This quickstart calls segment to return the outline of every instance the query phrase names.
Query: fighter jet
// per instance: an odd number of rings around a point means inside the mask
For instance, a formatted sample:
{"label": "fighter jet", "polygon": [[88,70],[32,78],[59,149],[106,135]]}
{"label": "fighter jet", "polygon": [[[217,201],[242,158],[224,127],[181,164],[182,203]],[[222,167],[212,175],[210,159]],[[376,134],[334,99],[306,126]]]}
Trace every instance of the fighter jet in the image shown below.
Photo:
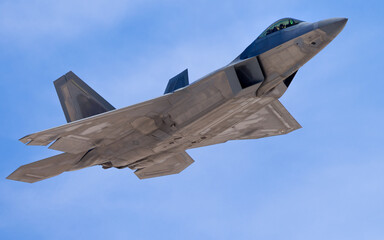
{"label": "fighter jet", "polygon": [[48,146],[64,153],[22,166],[9,175],[8,179],[31,183],[55,176],[67,171],[71,171],[98,165],[105,169],[113,167],[120,169],[129,168],[141,179],[179,173],[195,161],[185,151],[189,149],[241,139],[255,139],[285,134],[302,127],[278,100],[285,92],[300,68],[335,38],[341,31],[347,22],[347,18],[333,18],[312,23],[302,21],[292,18],[283,18],[273,23],[263,32],[237,57],[227,65],[190,84],[187,69],[169,80],[163,96],[117,110],[73,73],[69,72],[53,82],[68,124],[25,136],[19,140],[28,145]]}

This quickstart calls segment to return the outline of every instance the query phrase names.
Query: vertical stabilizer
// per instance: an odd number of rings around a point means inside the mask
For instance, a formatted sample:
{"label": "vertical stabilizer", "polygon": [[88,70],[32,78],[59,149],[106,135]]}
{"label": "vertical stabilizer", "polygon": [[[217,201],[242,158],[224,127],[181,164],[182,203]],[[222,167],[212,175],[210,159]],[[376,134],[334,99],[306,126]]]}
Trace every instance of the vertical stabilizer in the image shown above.
{"label": "vertical stabilizer", "polygon": [[164,94],[170,93],[175,91],[188,85],[189,85],[188,73],[188,69],[185,69],[185,70],[174,77],[170,79],[165,90]]}
{"label": "vertical stabilizer", "polygon": [[70,122],[95,115],[115,109],[114,107],[103,98],[72,72],[71,71],[54,81],[55,87],[62,107],[66,118],[67,122]]}

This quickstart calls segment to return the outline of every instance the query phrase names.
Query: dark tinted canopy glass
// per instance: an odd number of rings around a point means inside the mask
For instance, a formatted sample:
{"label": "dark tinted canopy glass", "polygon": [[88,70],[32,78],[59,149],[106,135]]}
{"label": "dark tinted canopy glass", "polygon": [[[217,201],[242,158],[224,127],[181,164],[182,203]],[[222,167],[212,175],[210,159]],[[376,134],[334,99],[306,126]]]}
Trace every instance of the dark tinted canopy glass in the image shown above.
{"label": "dark tinted canopy glass", "polygon": [[277,31],[290,27],[296,25],[302,21],[296,19],[290,18],[283,18],[285,19],[281,19],[275,22],[266,29],[258,38],[258,39]]}

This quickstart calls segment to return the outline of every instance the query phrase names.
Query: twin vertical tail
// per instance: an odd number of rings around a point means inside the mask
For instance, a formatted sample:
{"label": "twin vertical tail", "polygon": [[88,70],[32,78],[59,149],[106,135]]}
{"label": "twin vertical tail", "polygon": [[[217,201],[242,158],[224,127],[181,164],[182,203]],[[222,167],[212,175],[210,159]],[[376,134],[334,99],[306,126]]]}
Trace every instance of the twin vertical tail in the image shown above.
{"label": "twin vertical tail", "polygon": [[71,71],[54,81],[55,87],[62,107],[66,118],[67,122],[71,122],[116,109],[102,97],[92,89],[84,82]]}
{"label": "twin vertical tail", "polygon": [[[54,83],[61,105],[68,123],[74,121],[78,120],[116,109],[71,71],[54,81]],[[166,88],[164,94],[171,93],[188,85],[189,84],[188,73],[187,69],[170,79]]]}
{"label": "twin vertical tail", "polygon": [[188,69],[186,69],[174,77],[170,79],[165,90],[164,94],[171,93],[181,88],[185,87],[190,84],[189,83],[188,73]]}

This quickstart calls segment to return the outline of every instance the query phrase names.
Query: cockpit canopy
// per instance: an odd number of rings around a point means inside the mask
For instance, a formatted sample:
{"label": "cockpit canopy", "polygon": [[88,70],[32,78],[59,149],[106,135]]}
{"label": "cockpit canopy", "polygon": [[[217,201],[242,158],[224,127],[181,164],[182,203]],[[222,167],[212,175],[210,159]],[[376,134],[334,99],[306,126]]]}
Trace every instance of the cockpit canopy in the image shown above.
{"label": "cockpit canopy", "polygon": [[262,33],[260,35],[257,39],[259,39],[265,37],[265,36],[283,29],[296,25],[299,23],[304,22],[299,20],[291,18],[284,18],[277,21],[272,24]]}

